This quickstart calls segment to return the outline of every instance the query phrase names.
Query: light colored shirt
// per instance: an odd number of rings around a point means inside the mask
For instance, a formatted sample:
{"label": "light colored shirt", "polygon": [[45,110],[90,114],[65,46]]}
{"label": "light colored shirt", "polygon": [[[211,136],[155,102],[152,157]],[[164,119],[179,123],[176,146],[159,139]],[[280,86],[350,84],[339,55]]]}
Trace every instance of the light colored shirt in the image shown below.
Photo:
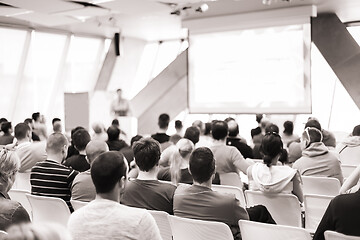
{"label": "light colored shirt", "polygon": [[146,210],[137,208],[130,207],[123,205],[111,200],[101,199],[95,199],[87,205],[79,209],[72,214],[68,222],[68,228],[74,240],[90,240],[107,239],[130,240],[161,240],[160,232],[153,217]]}
{"label": "light colored shirt", "polygon": [[71,199],[81,201],[85,202],[89,202],[95,199],[96,195],[96,190],[91,178],[90,170],[88,170],[77,175],[74,180],[72,184],[71,191]]}
{"label": "light colored shirt", "polygon": [[47,154],[45,150],[46,146],[46,142],[35,142],[33,143],[27,142],[19,144],[15,149],[15,153],[16,152],[20,159],[21,165],[19,171],[21,173],[25,172],[29,172],[34,165],[38,162],[40,162],[46,160],[47,156]]}

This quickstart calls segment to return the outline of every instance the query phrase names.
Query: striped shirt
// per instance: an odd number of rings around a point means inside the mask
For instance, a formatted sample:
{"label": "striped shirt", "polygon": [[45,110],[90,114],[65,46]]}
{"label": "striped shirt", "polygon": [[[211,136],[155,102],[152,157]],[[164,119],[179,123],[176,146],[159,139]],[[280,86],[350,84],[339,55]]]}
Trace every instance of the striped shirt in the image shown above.
{"label": "striped shirt", "polygon": [[63,199],[68,205],[70,210],[73,211],[72,207],[70,203],[71,193],[71,186],[74,179],[78,172],[53,160],[46,160],[37,163],[31,170],[30,180],[31,184],[31,193],[35,195],[45,196],[50,197],[57,197]]}

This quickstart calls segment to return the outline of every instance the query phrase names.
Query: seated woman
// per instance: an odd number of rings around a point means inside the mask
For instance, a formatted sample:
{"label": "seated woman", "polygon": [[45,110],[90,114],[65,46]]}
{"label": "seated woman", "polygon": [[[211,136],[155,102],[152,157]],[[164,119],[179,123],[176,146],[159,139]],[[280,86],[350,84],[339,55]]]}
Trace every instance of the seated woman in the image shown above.
{"label": "seated woman", "polygon": [[278,165],[278,161],[280,157],[283,150],[283,144],[281,138],[277,133],[269,132],[264,137],[261,144],[260,148],[264,156],[263,159],[263,163],[257,163],[249,167],[247,171],[247,175],[249,180],[249,190],[259,190],[263,192],[280,193],[292,193],[297,196],[300,202],[304,201],[303,200],[303,196],[301,184],[301,179],[300,175],[296,170],[291,168],[288,166],[284,166]]}
{"label": "seated woman", "polygon": [[[194,149],[194,145],[193,142],[187,139],[183,138],[178,141],[176,145],[177,149],[170,158],[170,167],[160,168],[158,175],[158,180],[170,181],[177,186],[179,183],[193,184],[193,178],[188,169],[189,165],[189,159],[191,154]],[[213,182],[214,183],[219,185],[220,181],[217,173]]]}
{"label": "seated woman", "polygon": [[15,152],[6,149],[2,149],[0,153],[0,230],[6,231],[7,228],[12,224],[26,222],[30,222],[29,216],[26,210],[22,206],[21,204],[17,202],[10,199],[7,193],[11,188],[15,180],[16,173],[17,173],[20,167],[20,161],[18,157]]}

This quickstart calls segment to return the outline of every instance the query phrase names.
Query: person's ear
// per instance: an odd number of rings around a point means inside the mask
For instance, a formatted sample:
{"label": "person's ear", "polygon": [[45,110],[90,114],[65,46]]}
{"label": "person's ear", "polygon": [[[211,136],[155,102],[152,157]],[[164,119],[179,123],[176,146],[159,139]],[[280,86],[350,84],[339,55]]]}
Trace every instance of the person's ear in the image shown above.
{"label": "person's ear", "polygon": [[119,181],[119,185],[121,189],[125,188],[126,182],[126,177],[124,176],[122,176]]}

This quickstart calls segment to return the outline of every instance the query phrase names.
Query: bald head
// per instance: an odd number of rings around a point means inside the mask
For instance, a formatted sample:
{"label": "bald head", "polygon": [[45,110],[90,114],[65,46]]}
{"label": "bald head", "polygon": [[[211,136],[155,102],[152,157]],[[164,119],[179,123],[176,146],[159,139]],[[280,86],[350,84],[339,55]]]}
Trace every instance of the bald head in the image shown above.
{"label": "bald head", "polygon": [[59,133],[54,133],[50,135],[47,141],[46,148],[46,152],[49,154],[59,154],[66,149],[67,151],[68,141],[67,139],[63,134]]}
{"label": "bald head", "polygon": [[237,122],[235,120],[231,120],[227,123],[228,125],[228,129],[230,138],[231,137],[235,137],[239,134],[239,130]]}
{"label": "bald head", "polygon": [[94,140],[92,141],[91,141],[87,144],[86,149],[85,148],[87,158],[90,163],[90,164],[101,154],[109,151],[108,145],[105,142],[101,141]]}

